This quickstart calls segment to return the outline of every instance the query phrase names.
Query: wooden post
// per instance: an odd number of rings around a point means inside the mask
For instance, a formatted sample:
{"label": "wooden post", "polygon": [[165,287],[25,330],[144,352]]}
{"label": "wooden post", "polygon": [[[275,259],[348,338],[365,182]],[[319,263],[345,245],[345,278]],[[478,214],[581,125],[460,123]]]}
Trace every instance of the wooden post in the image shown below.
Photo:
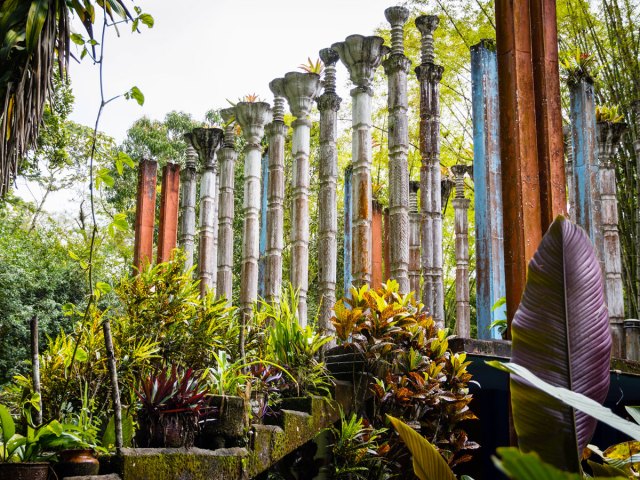
{"label": "wooden post", "polygon": [[336,142],[337,138],[337,114],[339,110],[341,99],[336,92],[336,64],[339,59],[338,53],[328,47],[318,52],[325,66],[324,83],[324,91],[317,99],[317,103],[320,114],[320,136],[319,181],[320,185],[318,199],[319,226],[318,243],[318,270],[320,294],[320,311],[318,321],[318,325],[321,330],[332,334],[335,330],[330,320],[333,315],[333,308],[336,301],[337,265],[337,195],[338,159]]}
{"label": "wooden post", "polygon": [[410,291],[415,292],[414,298],[419,301],[420,299],[420,282],[421,274],[420,251],[420,239],[421,241],[420,230],[421,216],[418,210],[417,196],[420,186],[420,182],[410,181],[409,208],[410,221],[409,244],[409,273]]}
{"label": "wooden post", "polygon": [[159,231],[157,253],[157,263],[162,263],[170,260],[172,250],[176,248],[177,238],[180,177],[180,167],[178,164],[170,163],[163,168],[163,176],[162,180]]}
{"label": "wooden post", "polygon": [[539,245],[543,234],[541,212],[540,183],[538,160],[535,99],[534,88],[530,10],[530,1],[497,0],[495,6],[499,84],[500,122],[500,140],[504,227],[505,271],[507,318],[509,325],[519,304],[526,280],[527,265]]}
{"label": "wooden post", "polygon": [[352,175],[353,169],[351,164],[344,169],[344,234],[343,257],[344,268],[343,269],[344,295],[345,297],[350,295],[350,289],[353,283],[352,268],[352,213],[353,209],[352,198]]}
{"label": "wooden post", "polygon": [[185,271],[191,269],[193,265],[195,230],[195,212],[197,189],[196,169],[197,155],[186,134],[185,139],[187,146],[185,168],[182,172],[182,183],[181,214],[180,245],[183,249],[185,253]]}
{"label": "wooden post", "polygon": [[261,187],[261,203],[260,220],[261,224],[260,229],[259,252],[259,280],[258,293],[259,297],[264,298],[266,297],[265,273],[266,267],[267,230],[267,214],[268,202],[269,180],[269,157],[268,153],[265,153],[262,158],[261,171],[262,180]]}
{"label": "wooden post", "polygon": [[217,248],[215,236],[215,226],[218,221],[218,201],[216,188],[217,176],[217,165],[215,153],[222,140],[224,132],[218,128],[197,128],[192,131],[190,138],[192,144],[198,153],[203,167],[200,184],[200,222],[199,261],[198,265],[200,284],[200,293],[203,298],[208,291],[215,288],[217,272]]}
{"label": "wooden post", "polygon": [[371,287],[376,289],[381,287],[383,280],[383,251],[382,246],[383,242],[382,221],[382,208],[376,199],[373,200],[372,221],[372,274]]}
{"label": "wooden post", "polygon": [[240,340],[241,354],[244,358],[245,327],[252,315],[253,304],[257,299],[258,275],[259,235],[260,187],[260,171],[262,151],[261,144],[264,133],[265,125],[272,121],[272,113],[269,104],[264,102],[239,102],[235,107],[235,117],[242,130],[246,143],[244,151],[245,155],[244,216],[242,256],[240,302],[242,318],[242,324]]}
{"label": "wooden post", "polygon": [[421,220],[421,262],[424,282],[423,291],[423,302],[431,314],[438,328],[444,328],[444,289],[442,269],[442,210],[439,131],[440,127],[439,86],[443,72],[443,67],[435,63],[433,34],[439,23],[438,16],[427,15],[416,18],[416,25],[422,34],[421,47],[421,64],[415,69],[420,85],[420,143],[421,163],[420,176]]}
{"label": "wooden post", "polygon": [[372,190],[371,175],[372,152],[371,147],[371,125],[372,121],[371,104],[373,95],[372,84],[374,74],[382,59],[390,50],[383,44],[385,39],[375,36],[350,35],[344,42],[334,43],[331,48],[336,51],[347,68],[352,82],[357,86],[351,90],[352,102],[352,148],[353,174],[352,198],[353,246],[352,270],[354,286],[358,287],[371,283],[372,262],[371,255]]}
{"label": "wooden post", "polygon": [[268,302],[273,304],[278,302],[281,294],[282,274],[282,261],[284,218],[285,175],[284,171],[285,145],[285,139],[287,128],[284,123],[284,94],[282,90],[282,79],[274,79],[269,85],[274,97],[273,120],[267,127],[267,132],[269,143],[269,172],[268,197],[266,234],[267,240],[265,276],[265,295]]}
{"label": "wooden post", "polygon": [[455,222],[454,226],[455,238],[456,273],[456,333],[459,337],[466,338],[470,338],[470,304],[469,281],[469,252],[468,229],[468,211],[470,200],[464,197],[464,177],[470,170],[470,166],[460,165],[455,165],[450,168],[455,176],[456,190],[456,194],[453,200],[453,205],[455,213]]}
{"label": "wooden post", "polygon": [[496,320],[506,318],[506,306],[492,311],[493,304],[506,295],[504,264],[502,196],[500,154],[499,109],[497,58],[494,41],[484,40],[471,47],[471,63],[474,152],[473,164],[475,193],[476,267],[476,296],[477,336],[481,339],[502,339],[497,327],[488,329],[492,322]]}
{"label": "wooden post", "polygon": [[309,117],[314,100],[320,88],[320,76],[314,73],[290,72],[284,75],[283,89],[284,95],[288,102],[291,112],[297,118],[292,122],[293,131],[292,146],[293,168],[293,202],[291,239],[292,243],[291,268],[291,281],[293,286],[298,292],[298,322],[305,327],[307,323],[307,302],[309,251],[309,206],[310,170],[309,165],[311,121]]}
{"label": "wooden post", "polygon": [[407,293],[409,289],[409,186],[408,147],[409,143],[408,124],[407,74],[411,63],[404,53],[403,29],[409,15],[409,10],[404,7],[390,7],[385,10],[385,16],[391,25],[392,46],[390,56],[382,63],[388,78],[389,142],[389,201],[390,239],[390,277],[398,281],[400,293]]}
{"label": "wooden post", "polygon": [[236,125],[234,108],[227,108],[220,111],[225,127],[222,147],[218,153],[219,169],[219,209],[218,220],[219,226],[218,230],[219,242],[218,246],[216,294],[218,298],[223,298],[227,299],[227,305],[231,306],[233,289],[233,246],[234,242],[233,223],[235,207],[234,202],[235,169],[237,157],[235,146],[236,137],[235,132]]}
{"label": "wooden post", "polygon": [[157,174],[157,162],[153,160],[144,159],[140,162],[139,171],[136,212],[134,255],[134,271],[138,272],[145,268],[152,260],[153,256],[153,245],[155,218],[156,190]]}
{"label": "wooden post", "polygon": [[601,212],[602,240],[603,249],[601,253],[604,266],[605,297],[607,301],[612,338],[612,357],[625,358],[624,353],[625,344],[624,333],[624,305],[622,271],[620,244],[618,229],[618,208],[616,196],[616,183],[614,158],[619,148],[622,136],[627,129],[627,125],[623,123],[597,122],[596,127],[598,145],[599,177],[598,182]]}

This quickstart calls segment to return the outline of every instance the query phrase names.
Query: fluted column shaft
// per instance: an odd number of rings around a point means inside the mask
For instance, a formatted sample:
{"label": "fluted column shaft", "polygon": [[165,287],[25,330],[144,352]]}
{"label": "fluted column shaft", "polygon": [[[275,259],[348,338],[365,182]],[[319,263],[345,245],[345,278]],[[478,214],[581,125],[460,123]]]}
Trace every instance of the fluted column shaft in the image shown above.
{"label": "fluted column shaft", "polygon": [[596,124],[597,130],[598,146],[600,201],[603,244],[602,256],[604,265],[604,274],[605,290],[612,336],[612,356],[624,359],[624,305],[621,254],[621,250],[618,229],[618,208],[616,196],[617,191],[614,158],[618,150],[622,136],[627,126],[621,123],[600,122]]}
{"label": "fluted column shaft", "polygon": [[421,276],[420,263],[420,214],[418,208],[417,197],[420,186],[418,182],[410,182],[409,205],[409,277],[410,291],[415,292],[414,298],[418,301],[420,300],[420,280]]}
{"label": "fluted column shaft", "polygon": [[179,243],[185,254],[185,272],[193,267],[194,246],[195,233],[196,225],[195,210],[197,191],[196,167],[197,157],[197,153],[192,145],[188,145],[186,153],[186,163],[185,168],[182,172],[181,225]]}
{"label": "fluted column shaft", "polygon": [[440,148],[439,134],[440,124],[439,84],[442,77],[443,67],[434,63],[433,42],[433,33],[437,27],[439,21],[437,16],[424,16],[416,18],[416,25],[422,33],[422,64],[415,69],[420,85],[420,151],[422,160],[420,174],[421,222],[422,268],[424,280],[423,302],[432,315],[438,328],[444,328],[444,290],[442,266],[442,234]]}
{"label": "fluted column shaft", "polygon": [[245,159],[244,164],[244,215],[240,293],[240,303],[243,327],[241,331],[240,344],[242,356],[244,356],[245,327],[252,314],[253,303],[257,300],[258,286],[259,230],[261,161],[262,153],[261,143],[264,133],[264,128],[271,120],[271,112],[269,104],[262,102],[239,102],[235,107],[235,117],[242,130],[246,143],[244,150]]}
{"label": "fluted column shaft", "polygon": [[337,138],[337,115],[341,101],[335,90],[336,64],[339,58],[336,52],[330,49],[324,49],[320,51],[320,56],[325,66],[324,93],[316,100],[320,114],[319,190],[318,207],[319,218],[318,259],[320,298],[319,328],[323,331],[331,333],[335,330],[330,320],[333,315],[333,307],[336,301],[337,263],[337,195],[338,159],[336,142]]}
{"label": "fluted column shaft", "polygon": [[567,125],[563,127],[563,131],[565,150],[565,174],[567,186],[568,208],[568,217],[574,221],[575,221],[575,197],[573,163],[573,158],[574,156],[571,132],[571,127]]}
{"label": "fluted column shaft", "polygon": [[407,293],[409,289],[409,184],[408,149],[409,142],[408,125],[407,73],[411,63],[404,53],[403,31],[404,25],[409,15],[409,10],[403,7],[392,7],[385,10],[385,15],[392,28],[392,49],[388,59],[382,63],[388,78],[388,87],[389,133],[388,140],[389,162],[389,196],[390,246],[390,277],[398,282],[400,293]]}
{"label": "fluted column shaft", "polygon": [[229,307],[232,303],[233,285],[233,247],[234,243],[233,224],[235,208],[234,201],[235,167],[238,155],[235,149],[235,113],[233,108],[221,109],[221,114],[225,124],[224,143],[218,155],[220,173],[219,180],[218,251],[217,263],[218,267],[217,274],[217,298],[225,298]]}
{"label": "fluted column shaft", "polygon": [[268,303],[278,303],[281,294],[282,274],[282,261],[284,218],[285,177],[284,168],[285,146],[285,138],[287,130],[283,120],[284,102],[282,95],[272,82],[270,86],[275,95],[273,114],[273,121],[268,125],[267,130],[269,141],[269,177],[267,204],[267,241],[265,265],[265,296]]}
{"label": "fluted column shaft", "polygon": [[456,333],[459,337],[466,338],[470,338],[470,309],[469,276],[469,251],[468,228],[468,212],[470,201],[464,197],[464,175],[468,172],[468,167],[461,165],[456,165],[452,167],[456,180],[456,194],[453,202],[455,221],[454,225],[455,241],[456,271]]}

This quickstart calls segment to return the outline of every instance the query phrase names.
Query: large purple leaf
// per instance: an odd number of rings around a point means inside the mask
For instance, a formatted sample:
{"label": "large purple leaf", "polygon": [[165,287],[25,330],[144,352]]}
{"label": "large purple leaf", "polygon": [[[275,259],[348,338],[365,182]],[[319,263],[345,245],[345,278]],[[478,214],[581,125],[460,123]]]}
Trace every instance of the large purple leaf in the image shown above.
{"label": "large purple leaf", "polygon": [[[605,305],[601,270],[591,243],[584,231],[562,217],[558,217],[549,228],[529,265],[525,290],[512,324],[512,362],[523,366],[548,383],[578,392],[602,403],[608,393],[611,343],[607,309]],[[574,410],[522,381],[512,377],[511,390],[513,417],[520,448],[525,452],[536,451],[543,460],[565,470],[578,471],[581,453],[591,439],[597,421],[582,412]]]}

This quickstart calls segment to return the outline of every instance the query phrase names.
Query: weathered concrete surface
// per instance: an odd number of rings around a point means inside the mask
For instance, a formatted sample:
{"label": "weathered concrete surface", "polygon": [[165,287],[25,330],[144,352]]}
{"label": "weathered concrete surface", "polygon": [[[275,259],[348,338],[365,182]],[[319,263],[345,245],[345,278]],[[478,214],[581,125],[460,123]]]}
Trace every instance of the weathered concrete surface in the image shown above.
{"label": "weathered concrete surface", "polygon": [[318,239],[318,270],[320,294],[320,311],[318,319],[318,325],[321,330],[330,334],[335,330],[330,320],[333,315],[333,307],[336,301],[337,265],[337,182],[338,176],[337,131],[337,115],[342,99],[336,94],[336,64],[339,59],[338,53],[328,47],[318,52],[325,66],[324,81],[323,80],[324,91],[317,99],[317,103],[320,114],[319,186],[318,203],[319,226]]}
{"label": "weathered concrete surface", "polygon": [[409,185],[408,150],[409,142],[408,123],[407,74],[411,63],[404,53],[403,29],[409,15],[409,10],[404,7],[390,7],[385,10],[385,16],[391,25],[391,55],[382,63],[388,78],[388,89],[389,133],[388,140],[389,162],[389,249],[390,277],[398,282],[400,293],[407,293],[409,289]]}
{"label": "weathered concrete surface", "polygon": [[456,334],[460,337],[466,338],[471,336],[470,321],[469,253],[468,228],[468,212],[470,201],[464,197],[464,177],[470,171],[471,167],[464,165],[455,165],[450,168],[455,175],[456,189],[456,193],[453,203],[455,220],[454,222],[455,244],[456,268]]}
{"label": "weathered concrete surface", "polygon": [[[640,362],[640,320],[636,319],[628,319],[624,321],[625,344],[625,358],[636,362]],[[639,363],[638,373],[640,374],[640,365]]]}
{"label": "weathered concrete surface", "polygon": [[304,327],[307,323],[307,305],[309,250],[309,199],[310,177],[309,159],[310,151],[310,132],[312,123],[309,117],[314,100],[320,90],[320,76],[314,73],[288,72],[285,76],[282,84],[284,96],[288,102],[292,113],[296,118],[292,124],[293,129],[292,144],[293,170],[293,191],[292,200],[293,204],[291,240],[292,245],[291,258],[291,284],[298,292],[298,320]]}
{"label": "weathered concrete surface", "polygon": [[343,281],[344,295],[348,296],[351,287],[353,283],[352,266],[352,249],[353,245],[352,238],[352,226],[353,213],[352,190],[352,180],[353,168],[351,163],[344,169],[344,229],[343,252]]}
{"label": "weathered concrete surface", "polygon": [[237,157],[237,153],[235,149],[235,111],[232,107],[219,111],[226,125],[222,147],[218,153],[219,171],[218,233],[219,241],[218,246],[216,294],[217,298],[225,298],[229,307],[232,301],[233,279],[232,271],[233,265],[233,226],[234,212],[235,168]]}
{"label": "weathered concrete surface", "polygon": [[622,123],[598,122],[596,126],[598,149],[599,173],[599,189],[603,252],[600,252],[604,267],[605,297],[607,301],[612,338],[612,357],[629,358],[624,355],[625,345],[623,281],[622,276],[621,250],[618,229],[618,208],[616,196],[617,191],[615,169],[615,156],[619,148],[622,136],[627,129],[627,125]]}
{"label": "weathered concrete surface", "polygon": [[568,212],[567,217],[575,221],[575,191],[573,173],[573,158],[574,156],[572,139],[571,134],[571,127],[567,125],[563,127],[563,132],[565,147],[565,174],[567,186],[568,208]]}
{"label": "weathered concrete surface", "polygon": [[172,250],[176,248],[177,239],[178,221],[179,192],[180,184],[180,165],[169,162],[163,169],[161,192],[160,217],[157,254],[157,263],[162,263],[170,259]]}
{"label": "weathered concrete surface", "polygon": [[504,264],[502,193],[500,155],[498,77],[495,44],[492,40],[484,40],[471,47],[471,64],[474,149],[473,169],[474,175],[476,250],[476,298],[477,334],[480,339],[501,338],[497,327],[488,329],[492,322],[498,319],[506,318],[506,306],[492,311],[493,304],[506,295]]}
{"label": "weathered concrete surface", "polygon": [[96,475],[80,476],[64,477],[64,480],[121,480],[120,476],[116,474],[110,474],[106,475]]}
{"label": "weathered concrete surface", "polygon": [[283,118],[284,114],[283,79],[278,78],[272,81],[269,86],[274,96],[273,120],[266,128],[269,141],[269,178],[267,198],[266,225],[266,235],[267,239],[265,265],[265,298],[270,304],[278,301],[281,295],[282,273],[282,260],[284,221],[285,174],[284,169],[286,127]]}
{"label": "weathered concrete surface", "polygon": [[383,232],[382,217],[383,217],[381,205],[374,198],[373,202],[372,217],[372,272],[371,287],[376,289],[381,287],[383,280]]}
{"label": "weathered concrete surface", "polygon": [[188,271],[193,265],[195,231],[196,227],[195,211],[197,191],[196,167],[197,163],[197,153],[191,144],[187,135],[184,140],[188,143],[186,154],[185,167],[182,171],[182,193],[180,211],[181,211],[179,243],[185,253],[185,270]]}
{"label": "weathered concrete surface", "polygon": [[410,221],[409,242],[409,273],[410,291],[415,292],[415,299],[420,301],[420,281],[421,275],[420,252],[420,226],[421,216],[418,210],[417,197],[420,186],[419,182],[410,181],[409,208]]}
{"label": "weathered concrete surface", "polygon": [[375,71],[380,64],[383,55],[388,54],[389,48],[383,45],[385,39],[374,36],[366,37],[359,35],[351,35],[343,42],[333,44],[331,48],[338,52],[341,60],[348,69],[351,80],[356,86],[351,92],[352,100],[352,151],[353,173],[352,197],[353,205],[352,272],[354,285],[358,287],[371,283],[371,244],[372,198],[371,171],[372,152],[371,147],[371,107],[373,92],[371,87]]}
{"label": "weathered concrete surface", "polygon": [[439,328],[444,328],[444,288],[442,268],[443,261],[442,244],[442,207],[440,157],[440,119],[439,86],[444,70],[442,66],[435,64],[433,34],[439,23],[438,16],[424,15],[416,18],[416,25],[422,35],[421,44],[421,64],[415,69],[420,85],[420,151],[421,157],[420,180],[421,228],[421,264],[424,283],[423,288],[423,302]]}
{"label": "weathered concrete surface", "polygon": [[134,253],[133,265],[135,273],[141,270],[153,260],[153,245],[155,218],[156,190],[157,176],[157,161],[144,159],[140,162],[139,169],[136,210]]}

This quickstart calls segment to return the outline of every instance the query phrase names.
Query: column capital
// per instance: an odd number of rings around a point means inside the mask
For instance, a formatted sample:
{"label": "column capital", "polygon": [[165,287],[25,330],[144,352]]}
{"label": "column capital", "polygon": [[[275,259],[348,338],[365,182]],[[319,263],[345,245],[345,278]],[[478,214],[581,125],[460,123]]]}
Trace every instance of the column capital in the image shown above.
{"label": "column capital", "polygon": [[325,66],[323,84],[324,92],[323,96],[330,94],[336,94],[336,64],[339,59],[338,53],[334,50],[330,48],[327,48],[320,50],[319,55]]}
{"label": "column capital", "polygon": [[289,72],[285,74],[282,85],[283,89],[283,95],[287,100],[292,114],[300,120],[307,119],[311,112],[313,101],[319,93],[320,87],[320,76],[314,73],[296,72]]}
{"label": "column capital", "polygon": [[409,69],[412,63],[404,54],[397,54],[393,53],[383,62],[383,66],[386,74],[389,75],[399,71],[408,72]]}
{"label": "column capital", "polygon": [[398,6],[393,6],[388,8],[384,11],[385,17],[391,26],[391,40],[392,44],[391,51],[391,55],[404,55],[404,48],[403,33],[404,25],[408,19],[410,12],[406,7]]}
{"label": "column capital", "polygon": [[326,67],[332,66],[336,64],[340,58],[338,53],[334,49],[330,48],[324,48],[319,51],[320,58]]}
{"label": "column capital", "polygon": [[269,83],[269,87],[274,96],[273,117],[273,121],[284,122],[284,104],[285,100],[284,95],[284,78],[276,78]]}
{"label": "column capital", "polygon": [[185,134],[185,138],[195,149],[197,151],[201,161],[206,169],[212,169],[216,167],[215,154],[223,138],[224,133],[222,129],[218,128],[194,128],[191,133]]}
{"label": "column capital", "polygon": [[186,169],[195,169],[197,165],[197,152],[192,145],[190,141],[185,138],[186,143],[187,141],[187,146],[185,154],[185,163]]}
{"label": "column capital", "polygon": [[272,112],[269,104],[265,102],[238,102],[235,107],[235,117],[242,130],[242,134],[249,144],[255,146],[259,146],[264,133],[265,125],[271,122],[272,118]]}
{"label": "column capital", "polygon": [[622,122],[616,123],[605,121],[596,123],[596,135],[598,147],[598,158],[600,165],[609,168],[613,168],[613,160],[619,148],[623,134],[627,131],[628,125]]}
{"label": "column capital", "polygon": [[419,81],[426,81],[432,83],[438,83],[441,81],[444,70],[443,66],[432,63],[424,63],[416,67],[415,71]]}
{"label": "column capital", "polygon": [[433,35],[439,24],[439,17],[435,15],[423,15],[416,18],[415,24],[422,36],[421,43],[421,63],[430,63],[434,62],[434,44]]}
{"label": "column capital", "polygon": [[225,125],[224,132],[223,147],[228,148],[235,148],[235,109],[232,107],[229,108],[221,109],[220,112],[222,118]]}
{"label": "column capital", "polygon": [[352,81],[357,87],[364,88],[370,90],[376,68],[380,65],[383,56],[388,54],[390,50],[388,46],[384,45],[384,38],[377,36],[350,35],[344,41],[333,44],[331,48],[338,52],[341,60],[348,70]]}

